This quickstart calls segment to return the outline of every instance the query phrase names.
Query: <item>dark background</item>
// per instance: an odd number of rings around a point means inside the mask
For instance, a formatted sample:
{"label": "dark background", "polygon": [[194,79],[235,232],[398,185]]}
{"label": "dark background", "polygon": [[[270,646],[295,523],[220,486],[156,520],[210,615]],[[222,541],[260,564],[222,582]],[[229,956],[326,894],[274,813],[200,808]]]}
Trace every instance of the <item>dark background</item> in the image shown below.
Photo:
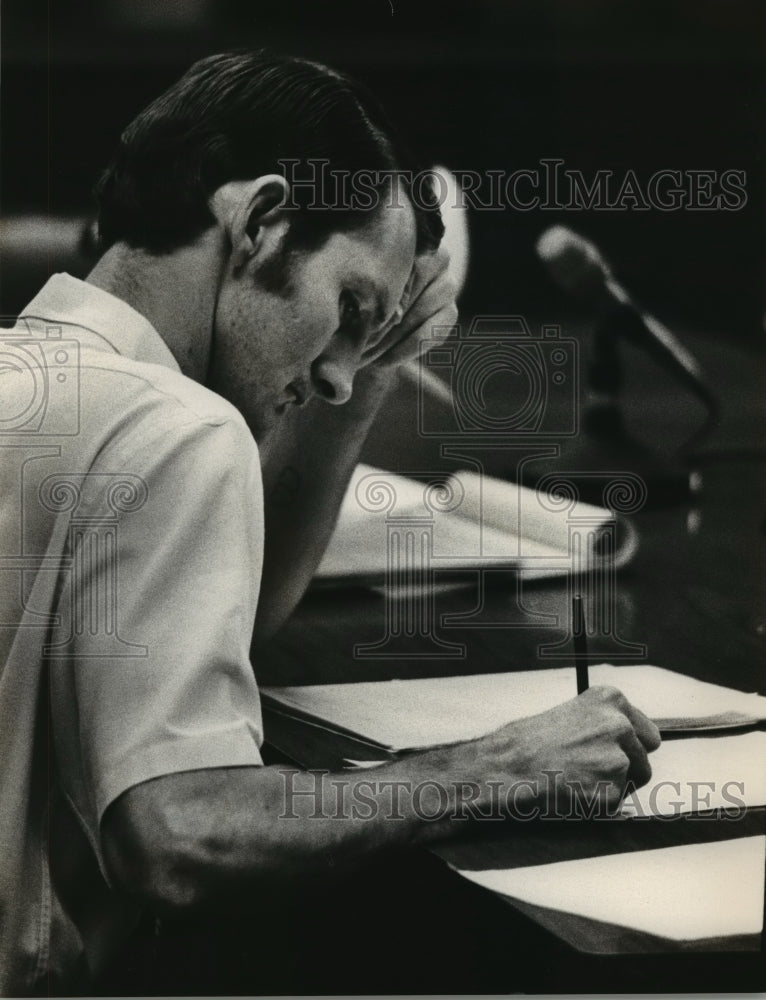
{"label": "dark background", "polygon": [[[90,191],[122,128],[137,111],[198,57],[230,46],[261,45],[322,60],[364,79],[381,96],[392,117],[427,159],[456,169],[495,170],[535,169],[541,157],[558,157],[590,177],[599,169],[634,170],[643,182],[658,169],[737,169],[746,171],[748,202],[740,211],[506,211],[472,214],[472,268],[462,304],[464,312],[527,313],[554,323],[569,305],[550,283],[531,251],[535,237],[557,220],[597,240],[630,289],[664,317],[691,331],[705,332],[758,348],[763,340],[763,163],[764,7],[760,0],[675,0],[614,3],[610,0],[439,0],[133,0],[3,3],[2,76],[2,214],[82,215],[92,210]],[[14,259],[5,242],[6,278],[0,287],[0,307],[5,314],[16,312],[35,289],[10,276]],[[48,261],[50,271],[60,268],[55,252]]]}

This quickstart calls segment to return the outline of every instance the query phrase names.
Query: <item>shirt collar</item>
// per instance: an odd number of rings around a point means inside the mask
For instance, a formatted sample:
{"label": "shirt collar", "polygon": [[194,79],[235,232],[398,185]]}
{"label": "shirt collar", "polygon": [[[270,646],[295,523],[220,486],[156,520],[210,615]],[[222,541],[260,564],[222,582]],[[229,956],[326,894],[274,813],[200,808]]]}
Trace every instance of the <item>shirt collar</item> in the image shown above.
{"label": "shirt collar", "polygon": [[143,362],[161,365],[180,371],[179,365],[158,333],[148,320],[124,301],[101,289],[64,273],[58,273],[53,275],[22,312],[18,318],[37,318],[81,327],[95,334],[105,342],[104,346],[121,355]]}

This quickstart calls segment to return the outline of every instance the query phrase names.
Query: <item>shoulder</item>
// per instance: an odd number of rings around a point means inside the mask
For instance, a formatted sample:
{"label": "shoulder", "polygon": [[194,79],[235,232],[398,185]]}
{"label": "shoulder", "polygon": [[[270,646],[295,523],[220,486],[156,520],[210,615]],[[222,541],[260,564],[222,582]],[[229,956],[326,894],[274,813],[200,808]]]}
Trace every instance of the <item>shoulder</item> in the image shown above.
{"label": "shoulder", "polygon": [[84,414],[91,440],[83,465],[92,479],[94,503],[100,505],[109,501],[108,489],[118,480],[127,483],[132,494],[143,500],[131,519],[133,538],[144,548],[150,538],[157,547],[169,547],[175,538],[186,538],[180,544],[185,550],[191,537],[200,551],[209,543],[221,547],[223,535],[231,535],[241,547],[248,532],[262,533],[262,480],[258,447],[241,414],[228,401],[170,368],[125,360],[107,370],[83,369],[83,397],[89,397]]}
{"label": "shoulder", "polygon": [[174,416],[179,420],[196,420],[203,423],[216,424],[231,422],[245,426],[239,411],[225,399],[203,385],[187,377],[177,369],[105,352],[85,350],[82,355],[79,374],[85,403],[92,402],[97,405],[117,398],[125,408],[136,409],[145,406],[163,410],[168,417]]}
{"label": "shoulder", "polygon": [[249,433],[243,417],[235,407],[221,396],[177,371],[166,367],[138,362],[129,362],[133,376],[145,380],[145,391],[156,406],[178,421],[214,425],[230,424]]}
{"label": "shoulder", "polygon": [[258,450],[254,439],[240,412],[224,398],[173,369],[117,356],[99,356],[95,357],[84,356],[81,371],[81,413],[82,429],[86,436],[97,435],[106,449],[150,456],[167,455],[183,446],[210,450],[221,464],[229,457],[244,465],[257,460]]}

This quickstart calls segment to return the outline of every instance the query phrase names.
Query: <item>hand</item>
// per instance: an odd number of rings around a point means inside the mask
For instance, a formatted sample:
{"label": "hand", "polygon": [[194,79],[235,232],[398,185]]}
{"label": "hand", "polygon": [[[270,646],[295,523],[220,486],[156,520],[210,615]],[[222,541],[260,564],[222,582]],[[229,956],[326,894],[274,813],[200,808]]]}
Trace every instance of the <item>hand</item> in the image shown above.
{"label": "hand", "polygon": [[401,301],[392,319],[365,348],[361,359],[364,366],[372,365],[394,368],[414,359],[435,345],[435,337],[441,335],[433,328],[444,328],[441,337],[445,339],[451,327],[455,325],[458,315],[455,303],[456,289],[448,273],[449,256],[446,250],[440,249],[434,252],[427,252],[417,257]]}
{"label": "hand", "polygon": [[[648,754],[658,748],[661,742],[659,731],[653,722],[630,704],[621,692],[611,687],[593,687],[579,697],[538,715],[509,724],[483,739],[494,763],[489,768],[505,784],[524,783],[514,802],[523,814],[528,814],[530,803],[547,810],[548,815],[578,815],[572,808],[576,798],[589,803],[594,797],[610,811],[618,807],[625,793],[628,780],[638,788],[652,777]],[[550,776],[553,772],[561,776],[554,782]],[[555,788],[554,802],[549,801]]]}

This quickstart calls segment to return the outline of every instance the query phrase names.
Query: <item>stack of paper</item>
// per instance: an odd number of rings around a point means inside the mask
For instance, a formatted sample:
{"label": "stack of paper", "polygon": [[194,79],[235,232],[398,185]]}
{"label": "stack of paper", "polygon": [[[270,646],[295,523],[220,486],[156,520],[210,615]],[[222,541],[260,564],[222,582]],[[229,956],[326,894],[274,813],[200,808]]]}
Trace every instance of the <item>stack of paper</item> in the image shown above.
{"label": "stack of paper", "polygon": [[679,845],[671,847],[518,868],[477,871],[460,870],[463,877],[514,900],[628,928],[677,941],[689,941],[760,933],[763,927],[766,836],[756,836],[708,843]]}
{"label": "stack of paper", "polygon": [[[571,667],[557,669],[451,677],[295,687],[266,687],[261,690],[265,706],[392,753],[477,738],[509,722],[545,711],[572,698],[576,692],[574,671]],[[630,702],[655,721],[663,732],[680,731],[689,732],[749,725],[766,720],[766,697],[699,681],[660,667],[599,665],[589,669],[591,685],[608,685],[620,689]]]}
{"label": "stack of paper", "polygon": [[[762,929],[765,837],[759,836],[483,872],[458,869],[466,878],[516,901],[682,942],[758,934]],[[312,749],[304,763],[316,763],[324,741],[337,741],[336,751],[362,765],[401,752],[478,737],[511,721],[542,712],[576,695],[573,668],[551,670],[304,687],[264,688],[263,693],[267,739],[279,746],[280,720],[287,723],[288,752],[301,761],[301,741],[310,734]],[[667,816],[723,810],[730,817],[747,808],[766,805],[766,732],[753,731],[731,735],[713,735],[666,740],[650,757],[653,773],[650,783],[628,795],[622,807],[624,816]],[[664,731],[701,732],[751,725],[766,720],[766,698],[703,682],[658,667],[601,665],[590,669],[590,683],[617,687]]]}

